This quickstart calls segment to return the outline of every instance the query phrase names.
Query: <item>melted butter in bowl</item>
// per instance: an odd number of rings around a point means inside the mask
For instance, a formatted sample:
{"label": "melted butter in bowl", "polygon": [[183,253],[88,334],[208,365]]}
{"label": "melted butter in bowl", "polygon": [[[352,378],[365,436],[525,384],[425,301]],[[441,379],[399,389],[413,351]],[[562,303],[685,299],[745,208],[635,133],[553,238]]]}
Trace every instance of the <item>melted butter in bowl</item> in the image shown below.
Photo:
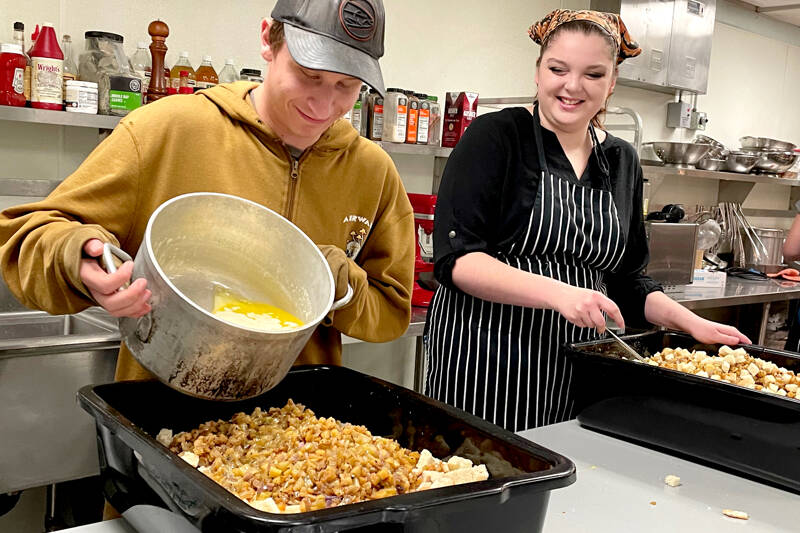
{"label": "melted butter in bowl", "polygon": [[287,311],[266,303],[248,300],[236,294],[227,288],[216,285],[214,292],[213,314],[217,317],[232,324],[260,330],[273,332],[291,330],[302,326],[303,322]]}

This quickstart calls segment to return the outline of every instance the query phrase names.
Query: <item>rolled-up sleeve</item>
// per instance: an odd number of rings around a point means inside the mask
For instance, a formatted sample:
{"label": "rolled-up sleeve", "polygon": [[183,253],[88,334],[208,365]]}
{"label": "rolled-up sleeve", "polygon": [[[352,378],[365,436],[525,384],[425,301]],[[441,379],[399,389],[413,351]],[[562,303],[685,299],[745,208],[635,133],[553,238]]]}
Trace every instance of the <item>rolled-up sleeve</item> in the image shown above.
{"label": "rolled-up sleeve", "polygon": [[492,122],[480,116],[469,127],[448,159],[439,189],[434,224],[434,273],[440,283],[453,288],[452,270],[456,260],[463,255],[472,252],[491,253],[497,241],[497,232],[500,226],[501,195],[507,168],[506,149],[501,141],[502,137]]}

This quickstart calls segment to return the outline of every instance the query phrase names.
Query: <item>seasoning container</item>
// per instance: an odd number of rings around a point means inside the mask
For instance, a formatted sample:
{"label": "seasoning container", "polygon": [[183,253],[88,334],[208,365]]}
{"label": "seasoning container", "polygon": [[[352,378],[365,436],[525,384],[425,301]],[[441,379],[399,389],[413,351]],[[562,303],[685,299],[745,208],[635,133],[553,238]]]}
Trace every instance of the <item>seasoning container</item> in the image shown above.
{"label": "seasoning container", "polygon": [[230,59],[226,59],[225,64],[218,77],[219,79],[219,83],[231,83],[239,80],[239,76],[236,72],[234,60],[229,58]]}
{"label": "seasoning container", "polygon": [[79,80],[96,82],[98,86],[98,113],[108,115],[123,116],[142,105],[142,80],[134,74],[130,67],[130,63],[124,51],[123,44],[124,40],[121,35],[102,31],[86,31],[85,36],[85,51],[79,56],[78,76]]}
{"label": "seasoning container", "polygon": [[263,82],[263,79],[261,75],[261,70],[255,69],[244,68],[241,69],[239,79],[244,80],[255,82]]}
{"label": "seasoning container", "polygon": [[369,94],[369,106],[368,115],[369,117],[367,129],[369,139],[378,141],[382,140],[384,111],[384,99],[378,92],[373,89],[370,89]]}
{"label": "seasoning container", "polygon": [[438,102],[438,97],[429,95],[427,98],[430,106],[430,120],[428,130],[428,139],[427,144],[437,146],[441,145],[441,108]]}
{"label": "seasoning container", "polygon": [[72,46],[71,36],[65,33],[62,37],[61,47],[64,55],[63,70],[63,82],[62,97],[66,105],[66,83],[71,80],[77,80],[78,70],[74,57]]}
{"label": "seasoning container", "polygon": [[408,99],[404,93],[398,88],[389,88],[384,99],[382,140],[390,142],[404,143],[406,139],[407,120],[408,112]]}
{"label": "seasoning container", "polygon": [[196,86],[198,90],[200,89],[212,87],[218,84],[219,82],[218,76],[212,64],[212,57],[209,55],[205,55],[201,64],[197,70],[196,75],[196,79],[197,81]]}
{"label": "seasoning container", "polygon": [[24,75],[27,64],[22,48],[19,44],[0,44],[0,105],[24,107],[26,103],[26,98],[24,92]]}
{"label": "seasoning container", "polygon": [[356,131],[362,136],[367,136],[368,111],[369,107],[369,94],[366,85],[362,85],[358,98],[355,102],[351,112],[350,121]]}
{"label": "seasoning container", "polygon": [[31,61],[29,56],[27,53],[25,45],[24,28],[24,24],[21,22],[14,22],[13,27],[13,43],[18,45],[22,48],[22,53],[26,60],[26,65],[24,75],[24,87],[23,91],[28,105],[30,104],[30,87]]}
{"label": "seasoning container", "polygon": [[[146,96],[152,74],[152,58],[146,42],[142,41],[137,43],[137,49],[130,60],[131,66],[135,75],[142,79],[142,98],[146,103]],[[167,78],[168,80],[168,71]]]}
{"label": "seasoning container", "polygon": [[196,86],[196,74],[191,64],[188,51],[183,51],[174,65],[170,72],[170,84],[175,88],[180,88],[180,74],[182,71],[186,71],[188,75],[188,86],[192,87],[192,88]]}
{"label": "seasoning container", "polygon": [[415,95],[419,101],[419,115],[417,120],[418,124],[417,129],[417,144],[428,144],[430,120],[430,103],[426,94],[419,93],[415,93]]}
{"label": "seasoning container", "polygon": [[52,23],[44,22],[38,37],[30,52],[32,64],[31,85],[31,104],[33,108],[56,110],[63,110],[63,64],[64,56],[60,46]]}
{"label": "seasoning container", "polygon": [[417,94],[410,91],[407,91],[406,95],[408,99],[407,112],[408,113],[405,143],[410,144],[417,144],[418,124],[420,100],[416,95]]}
{"label": "seasoning container", "polygon": [[189,84],[190,79],[189,77],[190,73],[186,70],[181,70],[179,73],[179,81],[178,94],[193,94],[193,88]]}
{"label": "seasoning container", "polygon": [[66,102],[66,111],[71,112],[93,114],[97,114],[98,110],[98,84],[93,82],[74,80],[69,80],[66,84],[65,100]]}

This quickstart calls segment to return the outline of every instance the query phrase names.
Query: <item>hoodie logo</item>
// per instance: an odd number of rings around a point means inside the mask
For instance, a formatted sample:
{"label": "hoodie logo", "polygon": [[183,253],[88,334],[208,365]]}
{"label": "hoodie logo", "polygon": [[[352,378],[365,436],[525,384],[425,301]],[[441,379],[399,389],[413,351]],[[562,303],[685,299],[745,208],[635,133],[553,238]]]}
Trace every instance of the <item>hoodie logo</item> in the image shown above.
{"label": "hoodie logo", "polygon": [[346,240],[345,251],[348,258],[355,260],[367,239],[371,226],[371,221],[364,217],[357,215],[349,215],[344,218],[343,223],[349,231]]}
{"label": "hoodie logo", "polygon": [[364,42],[370,40],[373,36],[375,32],[375,10],[369,0],[345,0],[340,4],[339,13],[340,22],[346,33],[352,38],[358,41]]}

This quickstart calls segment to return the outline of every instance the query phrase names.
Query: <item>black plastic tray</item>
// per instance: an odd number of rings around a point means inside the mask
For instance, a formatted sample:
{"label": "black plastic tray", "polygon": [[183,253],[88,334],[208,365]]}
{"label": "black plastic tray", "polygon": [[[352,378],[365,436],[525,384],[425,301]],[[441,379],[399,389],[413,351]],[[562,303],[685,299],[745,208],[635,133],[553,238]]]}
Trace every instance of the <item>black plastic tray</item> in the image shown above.
{"label": "black plastic tray", "polygon": [[[784,397],[698,376],[622,359],[624,352],[612,338],[569,345],[564,348],[574,364],[578,420],[583,426],[678,453],[796,491],[800,491],[800,400]],[[716,355],[719,345],[700,344],[688,335],[670,332],[650,332],[622,338],[644,355],[651,355],[666,347],[706,350],[711,355]],[[753,345],[741,345],[750,354],[796,372],[800,372],[800,355]]]}
{"label": "black plastic tray", "polygon": [[[107,500],[121,513],[134,504],[159,504],[179,513],[203,531],[260,532],[304,531],[321,533],[345,530],[395,532],[541,531],[551,490],[569,485],[576,480],[575,467],[571,460],[474,416],[401,387],[342,367],[315,366],[294,368],[277,387],[256,398],[239,402],[215,402],[189,397],[153,381],[126,382],[84,387],[78,393],[79,404],[96,418],[101,467]],[[490,480],[409,494],[299,514],[270,514],[253,509],[158,443],[154,438],[162,427],[176,432],[190,429],[209,419],[227,419],[238,411],[250,412],[256,407],[283,407],[289,398],[312,409],[318,415],[366,426],[373,434],[395,438],[404,446],[416,450],[427,448],[440,459],[451,455],[468,437],[486,451],[507,460],[517,471],[509,475],[494,473],[489,461]]]}

